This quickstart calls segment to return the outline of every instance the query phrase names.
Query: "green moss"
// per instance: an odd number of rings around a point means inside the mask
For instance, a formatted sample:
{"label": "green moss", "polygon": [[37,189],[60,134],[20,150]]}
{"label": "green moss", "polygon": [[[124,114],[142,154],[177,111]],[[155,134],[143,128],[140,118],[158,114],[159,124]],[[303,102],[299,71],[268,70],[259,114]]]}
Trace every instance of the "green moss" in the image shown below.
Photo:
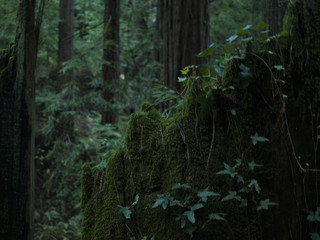
{"label": "green moss", "polygon": [[[84,213],[83,228],[83,239],[129,239],[134,236],[138,239],[146,236],[161,240],[168,239],[177,240],[189,238],[174,219],[179,209],[165,210],[151,208],[158,193],[170,191],[173,184],[186,182],[193,186],[194,193],[207,187],[225,196],[229,190],[237,189],[237,182],[214,174],[223,168],[223,163],[234,164],[234,159],[241,158],[245,165],[252,161],[264,164],[265,168],[254,174],[244,167],[240,170],[243,177],[258,179],[263,190],[267,191],[267,197],[279,203],[279,210],[262,217],[256,211],[258,196],[248,196],[249,206],[245,208],[239,208],[238,203],[232,201],[224,202],[216,201],[208,204],[208,208],[196,214],[198,227],[193,239],[258,239],[263,232],[265,239],[270,239],[274,236],[267,234],[271,232],[277,233],[278,239],[290,239],[286,233],[298,231],[300,226],[295,224],[296,216],[301,214],[295,204],[302,208],[303,199],[294,199],[286,205],[287,197],[299,182],[292,182],[291,175],[297,169],[293,162],[290,162],[292,149],[288,148],[288,135],[284,126],[285,121],[289,121],[297,143],[312,146],[312,142],[299,135],[299,130],[305,129],[310,132],[310,117],[306,119],[301,117],[307,110],[318,111],[320,87],[319,80],[319,15],[320,3],[300,0],[290,7],[286,16],[284,30],[279,37],[260,47],[278,53],[273,55],[253,50],[249,46],[245,59],[232,62],[227,68],[223,84],[236,86],[236,90],[229,95],[222,93],[212,93],[208,98],[204,98],[204,94],[192,76],[188,81],[186,95],[183,103],[177,110],[175,114],[167,119],[161,117],[158,111],[149,103],[142,104],[140,112],[131,115],[125,136],[125,146],[109,159],[105,171],[85,165],[83,169],[82,198],[82,208]],[[228,223],[212,222],[201,230],[201,224],[211,212],[228,212]],[[248,86],[242,88],[239,76],[239,66],[242,63],[251,68],[252,78]],[[140,196],[138,204],[132,208],[132,219],[125,220],[116,205],[130,206],[137,194]],[[268,137],[271,141],[253,146],[250,137],[257,132],[261,136]],[[286,69],[285,74],[273,68],[274,65],[283,65]],[[313,150],[307,147],[297,149],[302,155]],[[274,79],[281,79],[286,81],[285,85],[278,84]],[[236,117],[230,113],[230,109],[236,109]],[[307,236],[307,227],[299,229]],[[287,224],[280,224],[290,219],[290,231]],[[284,101],[282,94],[288,95],[288,100]],[[291,174],[287,169],[295,169]],[[263,226],[259,225],[263,220]]]}

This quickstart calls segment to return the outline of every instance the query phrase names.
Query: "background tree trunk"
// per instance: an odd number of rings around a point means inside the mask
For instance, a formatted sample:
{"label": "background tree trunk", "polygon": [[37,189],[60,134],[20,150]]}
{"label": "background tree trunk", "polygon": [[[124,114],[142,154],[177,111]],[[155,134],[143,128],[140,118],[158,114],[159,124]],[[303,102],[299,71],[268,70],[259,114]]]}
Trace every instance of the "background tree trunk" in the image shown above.
{"label": "background tree trunk", "polygon": [[0,218],[0,239],[12,240],[23,239],[33,239],[33,213],[34,191],[34,101],[34,74],[37,48],[36,43],[34,22],[35,8],[36,0],[25,0],[20,2],[18,13],[18,25],[16,35],[15,44],[7,51],[3,51],[0,55],[0,119],[1,123],[0,128],[0,182],[1,202],[0,209],[1,213]]}
{"label": "background tree trunk", "polygon": [[119,22],[120,8],[120,0],[105,0],[104,25],[104,33],[103,58],[104,62],[102,71],[103,77],[102,88],[103,86],[103,98],[108,102],[107,110],[102,113],[102,117],[101,124],[110,123],[116,123],[118,120],[118,112],[114,106],[115,100],[117,96],[117,92],[119,81],[119,30],[120,26]]}
{"label": "background tree trunk", "polygon": [[266,0],[265,4],[266,6],[266,13],[267,11],[266,18],[266,23],[269,24],[270,35],[274,35],[278,33],[282,30],[283,20],[284,15],[289,1],[271,0]]}
{"label": "background tree trunk", "polygon": [[[74,54],[74,37],[73,39],[74,31],[74,0],[60,0],[59,11],[59,18],[60,20],[58,28],[59,29],[58,52],[58,63],[60,64],[71,59]],[[57,88],[59,92],[62,89],[64,84],[67,82],[68,74],[64,74],[63,76],[58,75],[58,81]]]}
{"label": "background tree trunk", "polygon": [[73,36],[74,32],[74,0],[60,0],[59,11],[59,16],[60,20],[59,25],[59,31],[58,52],[58,63],[61,63],[67,61],[71,59],[74,53],[74,40]]}
{"label": "background tree trunk", "polygon": [[180,74],[180,70],[189,65],[194,64],[199,64],[204,63],[205,59],[196,57],[195,55],[208,47],[210,34],[209,21],[209,0],[203,0],[195,1],[193,0],[163,0],[165,1],[160,1],[162,13],[162,21],[163,51],[164,73],[164,84],[171,89],[181,90],[181,84],[178,83],[177,78]]}

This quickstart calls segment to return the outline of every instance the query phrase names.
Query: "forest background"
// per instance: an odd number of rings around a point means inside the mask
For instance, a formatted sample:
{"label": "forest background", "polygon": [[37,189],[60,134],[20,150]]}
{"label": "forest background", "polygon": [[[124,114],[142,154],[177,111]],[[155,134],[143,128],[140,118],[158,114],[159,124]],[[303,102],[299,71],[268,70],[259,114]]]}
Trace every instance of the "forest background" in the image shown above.
{"label": "forest background", "polygon": [[[100,0],[86,1],[74,1],[73,10],[66,13],[72,19],[71,33],[67,40],[58,34],[62,24],[59,13],[67,8],[57,0],[46,1],[40,37],[36,78],[36,180],[35,223],[35,239],[81,239],[81,221],[82,217],[80,209],[81,189],[80,191],[81,168],[84,163],[88,162],[104,167],[106,159],[124,142],[122,138],[130,113],[138,111],[141,104],[146,101],[155,102],[164,116],[170,114],[171,105],[167,104],[168,99],[173,102],[181,98],[180,93],[164,86],[164,72],[162,52],[163,46],[159,3],[155,0],[121,0],[119,22],[120,29],[119,80],[116,89],[114,102],[106,101],[103,94],[103,65],[108,63],[103,58],[103,47],[106,42],[103,36],[105,27],[112,21],[104,21],[104,10],[105,2]],[[282,23],[282,17],[288,1],[243,0],[216,0],[209,3],[210,23],[210,42],[215,43],[217,47],[222,47],[227,39],[240,29],[250,25],[257,25],[262,22],[269,23],[269,34],[273,35],[280,31]],[[7,49],[15,34],[18,1],[10,1],[0,0],[0,49]],[[109,109],[117,113],[117,120],[101,123],[102,114]],[[67,41],[72,40],[67,52],[60,43],[62,40]],[[106,44],[111,48],[116,44],[112,41]],[[66,53],[70,56],[60,56]]]}

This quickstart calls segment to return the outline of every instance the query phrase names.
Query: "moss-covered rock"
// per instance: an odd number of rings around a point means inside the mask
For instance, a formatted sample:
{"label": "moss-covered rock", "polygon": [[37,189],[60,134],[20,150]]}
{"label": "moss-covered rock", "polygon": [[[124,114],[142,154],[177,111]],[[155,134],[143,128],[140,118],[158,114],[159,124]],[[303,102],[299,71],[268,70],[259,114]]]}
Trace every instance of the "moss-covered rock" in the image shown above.
{"label": "moss-covered rock", "polygon": [[[314,146],[318,124],[320,85],[319,63],[320,5],[317,1],[308,1],[298,0],[288,9],[284,30],[279,36],[259,47],[260,50],[271,50],[277,54],[270,55],[266,51],[252,50],[249,45],[245,60],[235,60],[227,69],[224,80],[226,86],[233,85],[236,89],[230,93],[214,92],[206,98],[194,77],[189,78],[184,102],[170,118],[164,118],[148,103],[142,104],[141,111],[131,116],[125,136],[125,147],[108,159],[106,169],[92,168],[87,164],[83,168],[82,198],[83,220],[83,240],[108,239],[140,239],[144,236],[161,240],[177,240],[190,238],[175,220],[176,216],[186,210],[178,207],[170,207],[166,210],[152,207],[158,194],[168,192],[177,198],[189,194],[196,196],[197,192],[207,187],[222,194],[195,213],[197,230],[193,234],[193,239],[307,239],[311,230],[307,224],[304,209],[315,209],[320,191],[316,173],[300,167],[308,163],[312,169],[319,167],[319,151]],[[232,166],[236,158],[242,158],[242,163],[239,172],[245,180],[258,179],[263,192],[260,196],[254,191],[242,196],[247,200],[248,206],[241,208],[236,200],[222,202],[221,199],[231,190],[240,191],[238,180],[214,174],[222,169],[224,162]],[[279,204],[268,212],[257,211],[259,200],[268,198]],[[208,218],[208,213],[227,212],[227,222],[211,221],[203,228],[203,224]],[[130,219],[125,219],[116,205],[131,206],[137,194],[140,202],[130,208],[132,213]],[[243,84],[243,78],[239,77],[240,63],[249,67],[252,76],[248,84]],[[193,188],[183,193],[173,192],[170,187],[177,183],[189,183]],[[256,133],[268,138],[271,142],[260,143],[254,146],[249,138]],[[252,161],[263,164],[264,168],[253,173],[246,166]],[[275,69],[274,65],[282,65],[285,71]],[[231,109],[236,110],[236,117],[232,113]]]}

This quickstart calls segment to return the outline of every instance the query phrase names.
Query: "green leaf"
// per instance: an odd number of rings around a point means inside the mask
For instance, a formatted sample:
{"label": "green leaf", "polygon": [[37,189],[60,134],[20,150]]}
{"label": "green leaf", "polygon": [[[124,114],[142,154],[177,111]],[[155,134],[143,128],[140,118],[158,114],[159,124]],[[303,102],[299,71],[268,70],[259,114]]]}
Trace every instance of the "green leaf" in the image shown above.
{"label": "green leaf", "polygon": [[275,65],[274,68],[280,71],[281,70],[283,70],[284,72],[285,68],[281,65]]}
{"label": "green leaf", "polygon": [[268,210],[269,205],[270,206],[274,206],[278,204],[277,203],[271,202],[270,203],[270,199],[266,199],[264,200],[260,200],[260,204],[257,208],[258,211],[263,210]]}
{"label": "green leaf", "polygon": [[235,34],[231,36],[227,39],[226,38],[226,42],[230,43],[237,39],[239,37],[237,36],[239,35]]}
{"label": "green leaf", "polygon": [[247,207],[248,205],[248,201],[245,199],[241,199],[241,205],[240,203],[239,207]]}
{"label": "green leaf", "polygon": [[220,196],[220,194],[210,191],[209,192],[209,187],[207,187],[207,188],[200,192],[199,191],[197,195],[203,202],[207,202],[207,198],[209,197]]}
{"label": "green leaf", "polygon": [[186,184],[176,183],[178,184],[174,184],[172,187],[172,190],[184,188],[185,189],[191,189],[191,186],[187,184]]}
{"label": "green leaf", "polygon": [[246,34],[246,30],[242,29],[239,30],[235,33],[238,35],[242,35]]}
{"label": "green leaf", "polygon": [[247,77],[251,77],[252,73],[251,75],[250,68],[241,63],[239,67],[242,71],[240,73],[241,76],[247,78]]}
{"label": "green leaf", "polygon": [[187,75],[190,70],[190,68],[185,68],[182,70],[180,70],[183,75]]}
{"label": "green leaf", "polygon": [[258,30],[263,29],[269,26],[267,25],[269,24],[261,23],[255,26],[254,27],[255,30]]}
{"label": "green leaf", "polygon": [[221,201],[226,201],[235,199],[236,200],[241,201],[241,197],[239,195],[238,196],[236,191],[228,191],[229,193],[228,195],[224,197]]}
{"label": "green leaf", "polygon": [[255,145],[259,142],[265,142],[270,140],[264,137],[259,136],[257,132],[256,131],[255,135],[250,137],[252,141],[253,145]]}
{"label": "green leaf", "polygon": [[205,206],[201,203],[196,203],[195,205],[191,206],[190,205],[190,210],[193,211],[195,211],[204,207]]}
{"label": "green leaf", "polygon": [[251,28],[253,26],[251,25],[246,25],[243,29],[243,30],[247,30]]}
{"label": "green leaf", "polygon": [[192,223],[195,223],[195,220],[194,211],[186,211],[182,214],[186,216],[188,220]]}
{"label": "green leaf", "polygon": [[241,39],[241,43],[246,43],[254,39],[252,38],[254,37],[249,37]]}
{"label": "green leaf", "polygon": [[178,77],[178,82],[183,82],[187,80],[189,78],[185,77],[181,78],[182,77]]}
{"label": "green leaf", "polygon": [[223,213],[212,213],[210,214],[209,215],[209,220],[215,220],[224,221],[228,221],[223,217],[220,215],[227,215]]}
{"label": "green leaf", "polygon": [[235,56],[232,56],[228,58],[224,59],[227,61],[230,61],[234,59],[244,59],[244,57],[241,57],[237,55],[233,55]]}
{"label": "green leaf", "polygon": [[253,179],[252,179],[248,185],[249,188],[255,187],[253,188],[257,191],[256,192],[260,193],[261,188],[260,187],[257,180]]}
{"label": "green leaf", "polygon": [[320,235],[317,233],[310,233],[311,240],[320,240]]}
{"label": "green leaf", "polygon": [[276,82],[283,84],[285,84],[285,81],[281,79],[275,79]]}
{"label": "green leaf", "polygon": [[225,169],[220,171],[215,174],[220,175],[224,175],[228,174],[229,175],[233,178],[239,173],[235,171],[236,166],[237,168],[237,164],[233,167],[232,167],[229,165],[225,163],[224,164]]}
{"label": "green leaf", "polygon": [[139,195],[136,195],[135,197],[135,201],[133,202],[131,206],[133,206],[137,204],[139,200]]}
{"label": "green leaf", "polygon": [[213,53],[212,52],[216,50],[216,45],[215,47],[213,42],[212,44],[210,44],[209,48],[208,48],[205,50],[196,55],[196,56],[200,58],[203,57],[209,56]]}
{"label": "green leaf", "polygon": [[320,222],[320,207],[317,207],[317,210],[315,212],[311,211],[306,211],[310,214],[307,216],[307,220],[311,222],[316,222],[314,221]]}
{"label": "green leaf", "polygon": [[170,206],[178,206],[183,207],[184,205],[178,200],[171,200],[170,202]]}
{"label": "green leaf", "polygon": [[164,210],[166,209],[168,205],[171,198],[172,198],[170,194],[168,193],[164,193],[166,194],[158,194],[154,204],[152,207],[153,208],[155,208],[161,205]]}
{"label": "green leaf", "polygon": [[235,109],[231,109],[230,111],[233,116],[236,116],[236,110]]}
{"label": "green leaf", "polygon": [[248,162],[249,170],[254,171],[254,168],[257,167],[263,167],[263,165],[255,163],[256,162],[252,161],[249,163]]}
{"label": "green leaf", "polygon": [[116,205],[120,208],[120,211],[124,216],[126,219],[130,219],[132,212],[129,208],[131,207],[124,207],[120,205]]}

